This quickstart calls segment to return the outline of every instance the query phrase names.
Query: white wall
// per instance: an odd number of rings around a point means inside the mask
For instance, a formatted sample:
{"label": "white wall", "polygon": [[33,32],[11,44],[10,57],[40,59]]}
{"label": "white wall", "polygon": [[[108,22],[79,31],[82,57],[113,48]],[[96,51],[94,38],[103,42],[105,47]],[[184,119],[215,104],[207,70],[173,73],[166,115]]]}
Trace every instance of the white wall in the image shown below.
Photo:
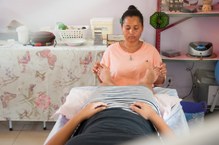
{"label": "white wall", "polygon": [[119,20],[125,10],[127,10],[128,6],[132,4],[136,6],[140,10],[144,16],[145,20],[145,32],[142,36],[143,39],[148,41],[154,44],[154,30],[149,24],[149,18],[152,13],[156,10],[156,5],[155,0],[39,0],[35,1],[31,0],[0,0],[0,30],[5,30],[7,25],[9,24],[12,19],[15,19],[22,23],[26,25],[33,30],[36,30],[40,28],[45,26],[49,26],[54,27],[56,23],[60,21],[65,23],[69,25],[89,25],[91,17],[114,17],[114,33],[121,33],[120,25]]}
{"label": "white wall", "polygon": [[[195,41],[208,41],[213,43],[213,45],[214,53],[218,53],[216,54],[219,55],[219,17],[194,17],[181,23],[171,28],[166,30],[161,33],[161,50],[174,49],[180,50],[181,52],[186,53],[187,53],[189,43]],[[187,68],[192,66],[194,62],[194,66],[192,72],[194,72],[198,68],[203,69],[214,70],[215,65],[216,61],[176,61],[175,62],[171,61],[167,61],[168,75],[169,77],[170,75],[173,80],[171,88],[172,87],[177,88],[177,90],[181,98],[187,95],[188,95],[192,87],[192,82],[190,73],[186,70]],[[173,18],[173,17],[169,19],[172,23],[173,22],[177,20],[181,18]],[[219,0],[213,0],[214,4],[218,2],[219,2]],[[191,93],[190,98],[192,95]]]}
{"label": "white wall", "polygon": [[215,49],[214,51],[219,54],[219,17],[194,17],[181,23],[161,33],[161,43],[162,49],[175,49],[177,48],[184,53],[188,50],[184,48],[187,48],[189,43],[195,41],[207,41],[212,42]]}
{"label": "white wall", "polygon": [[[6,31],[7,26],[11,20],[15,19],[26,25],[34,31],[46,26],[54,27],[57,21],[61,21],[69,25],[89,25],[91,17],[114,17],[114,33],[121,33],[119,20],[123,12],[132,4],[136,6],[143,14],[145,19],[145,26],[142,38],[150,43],[155,44],[155,31],[149,24],[149,17],[155,12],[157,0],[34,0],[0,0],[0,31]],[[204,18],[192,18],[172,28],[162,32],[161,43],[161,49],[173,49],[175,48],[185,52],[187,51],[188,43],[192,41],[208,41],[213,42],[214,48],[219,54],[219,17],[206,17]],[[185,62],[179,61],[177,62],[167,62],[168,73],[173,79],[173,87],[177,88],[180,96],[183,96],[188,93],[192,85],[190,75],[185,69],[193,63],[191,62]],[[194,69],[199,67],[207,69],[214,69],[214,62],[200,62],[195,65]],[[219,0],[214,0],[214,3],[219,2]],[[175,21],[172,17],[170,21]]]}

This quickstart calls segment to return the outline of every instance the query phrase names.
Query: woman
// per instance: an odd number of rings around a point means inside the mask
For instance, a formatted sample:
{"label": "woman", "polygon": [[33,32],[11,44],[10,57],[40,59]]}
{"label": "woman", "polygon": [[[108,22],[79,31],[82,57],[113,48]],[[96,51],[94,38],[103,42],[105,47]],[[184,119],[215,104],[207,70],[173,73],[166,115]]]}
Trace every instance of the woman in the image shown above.
{"label": "woman", "polygon": [[144,24],[143,26],[144,19],[143,21],[143,16],[139,10],[135,6],[131,5],[126,12],[122,15],[121,20],[121,26],[123,33],[124,37],[124,41],[118,42],[113,44],[108,47],[104,54],[100,63],[98,62],[93,66],[93,71],[99,78],[98,73],[99,69],[101,68],[101,64],[103,64],[110,69],[111,77],[115,85],[123,86],[121,85],[137,85],[140,81],[144,75],[147,66],[145,62],[151,63],[156,71],[158,76],[156,82],[155,80],[155,85],[163,84],[165,80],[166,74],[166,65],[162,61],[158,51],[157,51],[155,47],[147,43],[140,40],[140,37],[143,31]]}
{"label": "woman", "polygon": [[[155,103],[148,103],[148,99],[145,103],[143,99],[141,99],[141,102],[132,102],[129,107],[128,105],[129,111],[123,107],[127,107],[127,102],[124,102],[121,108],[117,107],[112,107],[113,101],[117,99],[119,100],[114,104],[122,104],[121,100],[124,96],[119,96],[125,94],[127,97],[131,97],[127,100],[131,101],[134,97],[130,94],[125,91],[121,91],[121,88],[128,90],[125,88],[131,89],[134,95],[142,91],[144,92],[137,97],[142,98],[144,97],[152,99],[151,102],[153,102],[153,94],[150,87],[156,78],[153,70],[147,68],[144,78],[150,78],[141,82],[141,86],[117,86],[101,87],[99,88],[101,93],[94,93],[92,98],[91,96],[91,101],[76,115],[65,124],[63,128],[58,131],[47,143],[47,145],[64,145],[62,144],[71,145],[114,145],[126,142],[130,140],[145,136],[153,135],[157,135],[157,131],[162,135],[172,136],[172,132],[163,119],[159,116],[154,104]],[[105,85],[112,85],[110,76],[109,75],[109,71],[106,67],[100,68],[100,76],[103,81]],[[121,93],[113,99],[112,96],[106,96],[106,92],[110,90],[113,93],[117,92],[116,89]],[[108,97],[102,102],[99,101],[95,102],[91,102],[94,100],[103,98]],[[112,99],[110,104],[109,101],[110,97]],[[81,125],[78,127],[79,123]],[[121,97],[121,99],[117,98]]]}

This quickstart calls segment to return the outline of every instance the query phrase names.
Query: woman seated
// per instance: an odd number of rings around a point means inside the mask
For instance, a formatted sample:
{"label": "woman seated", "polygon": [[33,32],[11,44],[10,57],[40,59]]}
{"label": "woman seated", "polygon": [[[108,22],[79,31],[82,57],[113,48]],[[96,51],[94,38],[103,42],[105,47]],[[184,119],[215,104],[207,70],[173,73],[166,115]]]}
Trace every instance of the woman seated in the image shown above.
{"label": "woman seated", "polygon": [[167,71],[165,62],[163,63],[160,55],[156,48],[152,45],[146,42],[141,40],[140,38],[144,29],[144,19],[142,14],[134,5],[130,5],[126,11],[122,15],[120,21],[121,25],[121,29],[125,40],[112,44],[105,50],[100,63],[98,62],[93,66],[93,71],[99,79],[98,72],[101,67],[102,63],[110,69],[110,73],[112,80],[112,82],[118,86],[127,85],[138,85],[140,80],[143,78],[145,72],[146,66],[143,64],[148,61],[158,73],[158,77],[155,81],[153,85],[158,86],[163,84],[165,80]]}
{"label": "woman seated", "polygon": [[[138,86],[114,86],[111,80],[110,73],[108,67],[102,66],[99,72],[99,76],[103,83],[101,88],[100,86],[94,94],[89,98],[84,108],[80,111],[65,124],[63,128],[58,131],[47,143],[47,145],[64,145],[62,144],[71,145],[113,145],[118,144],[141,137],[145,136],[154,135],[158,136],[157,132],[162,135],[173,135],[171,130],[164,121],[159,115],[159,110],[156,106],[156,101],[153,100],[153,93],[151,89],[154,82],[157,76],[153,69],[149,68],[146,71],[145,75]],[[110,95],[111,93],[118,94],[116,97],[111,97]],[[123,90],[128,90],[129,94]],[[121,93],[123,96],[119,97]]]}

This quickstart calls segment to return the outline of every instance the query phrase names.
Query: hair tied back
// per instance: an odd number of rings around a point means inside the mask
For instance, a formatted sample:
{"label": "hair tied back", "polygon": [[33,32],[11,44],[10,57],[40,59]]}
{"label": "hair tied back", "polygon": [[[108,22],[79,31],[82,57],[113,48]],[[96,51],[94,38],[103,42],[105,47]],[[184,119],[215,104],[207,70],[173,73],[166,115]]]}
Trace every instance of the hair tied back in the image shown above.
{"label": "hair tied back", "polygon": [[137,10],[137,9],[134,5],[130,5],[128,8],[128,10]]}

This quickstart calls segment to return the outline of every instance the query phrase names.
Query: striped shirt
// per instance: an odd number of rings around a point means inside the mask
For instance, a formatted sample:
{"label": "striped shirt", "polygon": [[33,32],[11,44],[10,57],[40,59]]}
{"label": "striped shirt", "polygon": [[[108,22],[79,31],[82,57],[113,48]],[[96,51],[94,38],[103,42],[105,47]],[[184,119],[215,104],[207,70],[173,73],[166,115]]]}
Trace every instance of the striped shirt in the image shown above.
{"label": "striped shirt", "polygon": [[138,101],[140,101],[149,104],[159,115],[160,113],[155,98],[154,100],[153,92],[149,89],[143,86],[98,86],[88,99],[86,103],[85,101],[85,105],[92,102],[103,102],[107,104],[108,104],[108,108],[121,108],[125,110],[130,111],[134,113],[130,108],[130,105],[135,102]]}

